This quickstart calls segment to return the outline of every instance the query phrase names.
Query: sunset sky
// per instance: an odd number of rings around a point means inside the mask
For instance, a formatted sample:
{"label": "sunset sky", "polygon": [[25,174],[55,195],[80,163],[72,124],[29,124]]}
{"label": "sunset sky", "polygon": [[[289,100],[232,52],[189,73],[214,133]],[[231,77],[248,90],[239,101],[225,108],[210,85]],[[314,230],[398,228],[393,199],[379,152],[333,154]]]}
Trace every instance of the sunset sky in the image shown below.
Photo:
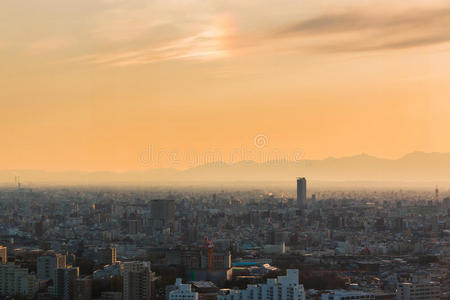
{"label": "sunset sky", "polygon": [[187,168],[184,162],[174,166],[165,160],[158,164],[144,164],[139,157],[150,145],[158,151],[199,152],[213,150],[228,153],[240,148],[253,149],[255,135],[267,136],[265,150],[276,149],[289,153],[300,150],[305,159],[348,156],[363,153],[386,158],[396,158],[413,151],[450,152],[450,2],[437,0],[244,0],[40,0],[1,0],[0,5],[0,169],[85,170],[129,170],[159,167]]}

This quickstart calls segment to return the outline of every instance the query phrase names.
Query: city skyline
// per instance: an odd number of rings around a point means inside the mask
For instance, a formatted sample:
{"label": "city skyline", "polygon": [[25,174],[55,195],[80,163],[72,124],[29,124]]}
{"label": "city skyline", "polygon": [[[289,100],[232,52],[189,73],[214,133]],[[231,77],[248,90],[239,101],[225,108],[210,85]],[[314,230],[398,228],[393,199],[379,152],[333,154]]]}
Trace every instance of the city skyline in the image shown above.
{"label": "city skyline", "polygon": [[450,0],[44,0],[0,0],[0,299],[29,300],[382,300],[450,299],[450,13]]}

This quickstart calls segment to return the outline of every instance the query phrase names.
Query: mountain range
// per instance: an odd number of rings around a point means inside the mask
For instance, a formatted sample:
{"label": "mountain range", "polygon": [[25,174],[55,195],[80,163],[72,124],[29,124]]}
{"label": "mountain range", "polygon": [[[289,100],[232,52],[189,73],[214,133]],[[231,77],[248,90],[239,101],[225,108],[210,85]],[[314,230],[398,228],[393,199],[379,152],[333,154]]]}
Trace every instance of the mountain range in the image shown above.
{"label": "mountain range", "polygon": [[36,184],[42,183],[51,184],[98,184],[131,183],[146,184],[169,182],[236,182],[241,181],[250,182],[291,181],[297,177],[306,177],[310,180],[327,181],[381,181],[385,182],[394,181],[422,182],[445,181],[450,181],[450,153],[438,153],[412,152],[398,159],[389,159],[379,158],[365,154],[339,158],[328,158],[320,160],[282,161],[270,161],[261,163],[253,161],[242,161],[235,163],[216,162],[202,165],[185,170],[169,169],[155,169],[119,172],[104,171],[98,172],[73,171],[53,172],[38,170],[0,170],[0,183],[14,183],[14,176],[20,176],[22,182]]}

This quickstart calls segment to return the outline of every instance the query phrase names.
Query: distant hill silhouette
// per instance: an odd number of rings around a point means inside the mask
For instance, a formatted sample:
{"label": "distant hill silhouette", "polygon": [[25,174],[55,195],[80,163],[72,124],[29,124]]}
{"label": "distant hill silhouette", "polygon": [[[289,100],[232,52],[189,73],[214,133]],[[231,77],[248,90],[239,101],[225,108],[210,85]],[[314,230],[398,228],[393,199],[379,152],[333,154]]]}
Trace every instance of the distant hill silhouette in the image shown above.
{"label": "distant hill silhouette", "polygon": [[366,154],[339,158],[327,158],[322,160],[284,161],[273,161],[262,163],[251,161],[243,161],[230,164],[222,162],[206,164],[185,170],[165,169],[152,169],[144,171],[112,172],[84,172],[80,171],[60,172],[49,172],[37,170],[0,170],[0,183],[13,183],[16,175],[20,176],[23,182],[66,184],[87,184],[125,182],[146,183],[196,181],[209,182],[242,181],[252,182],[263,181],[291,181],[298,176],[304,176],[310,180],[329,181],[450,181],[450,153],[436,153],[414,152],[393,160],[374,157]]}

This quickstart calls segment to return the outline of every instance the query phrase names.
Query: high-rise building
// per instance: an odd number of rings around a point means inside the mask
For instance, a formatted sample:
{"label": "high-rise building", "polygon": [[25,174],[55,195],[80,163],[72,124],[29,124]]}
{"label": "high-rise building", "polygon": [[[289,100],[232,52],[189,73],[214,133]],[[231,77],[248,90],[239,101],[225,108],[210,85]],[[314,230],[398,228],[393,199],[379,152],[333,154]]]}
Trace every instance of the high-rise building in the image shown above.
{"label": "high-rise building", "polygon": [[295,269],[288,269],[286,276],[280,276],[276,279],[267,279],[266,284],[248,285],[246,290],[220,290],[217,300],[232,300],[236,299],[245,300],[306,300],[306,294],[303,285],[299,283],[299,271]]}
{"label": "high-rise building", "polygon": [[193,291],[192,292],[192,288],[191,284],[183,284],[181,278],[177,278],[176,281],[175,285],[174,290],[170,291],[169,296],[169,300],[198,300],[198,293]]}
{"label": "high-rise building", "polygon": [[92,298],[92,279],[88,278],[79,278],[75,280],[74,289],[74,294],[73,299],[76,300],[91,300]]}
{"label": "high-rise building", "polygon": [[6,264],[7,262],[7,248],[3,246],[0,246],[0,263],[2,264]]}
{"label": "high-rise building", "polygon": [[37,258],[37,275],[38,279],[43,280],[53,280],[54,283],[56,279],[56,270],[60,268],[66,268],[66,256],[58,253],[52,252],[47,252],[46,254]]}
{"label": "high-rise building", "polygon": [[111,246],[110,247],[102,248],[98,249],[97,256],[97,260],[99,264],[104,265],[111,265],[115,263],[116,261],[116,248],[115,248]]}
{"label": "high-rise building", "polygon": [[28,269],[24,268],[14,263],[10,262],[11,263],[0,264],[0,296],[15,296],[20,295],[29,297],[33,297],[36,292],[38,288],[38,284],[36,276],[29,274]]}
{"label": "high-rise building", "polygon": [[164,225],[166,225],[174,221],[175,205],[175,201],[173,200],[165,199],[167,200],[162,199],[158,199],[156,200],[152,200],[151,203],[151,212],[153,221],[160,222]]}
{"label": "high-rise building", "polygon": [[297,178],[297,207],[301,210],[303,209],[306,202],[306,178],[302,178]]}
{"label": "high-rise building", "polygon": [[56,295],[59,300],[74,300],[75,290],[75,283],[79,276],[79,267],[72,267],[70,268],[58,268],[56,274],[56,280],[55,289]]}
{"label": "high-rise building", "polygon": [[123,300],[150,300],[151,296],[152,274],[150,266],[150,262],[133,261],[133,262],[124,262],[123,289]]}

